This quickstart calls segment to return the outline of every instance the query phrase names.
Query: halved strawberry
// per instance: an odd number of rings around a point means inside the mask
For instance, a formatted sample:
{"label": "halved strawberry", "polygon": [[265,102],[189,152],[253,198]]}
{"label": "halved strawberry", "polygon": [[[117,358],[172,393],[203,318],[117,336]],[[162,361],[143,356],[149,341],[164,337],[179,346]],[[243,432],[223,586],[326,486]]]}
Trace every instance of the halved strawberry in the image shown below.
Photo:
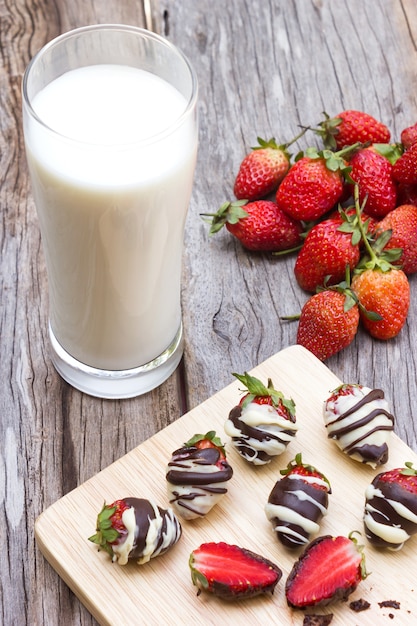
{"label": "halved strawberry", "polygon": [[367,575],[364,555],[362,551],[362,546],[358,546],[351,533],[350,537],[325,535],[317,538],[309,544],[293,567],[287,579],[285,591],[288,605],[294,608],[302,609],[309,606],[326,605],[335,600],[346,600],[359,584]]}
{"label": "halved strawberry", "polygon": [[247,598],[266,593],[273,593],[276,585],[283,575],[279,567],[264,557],[244,548],[223,542],[212,542],[203,544],[191,553],[189,563],[193,583],[198,589],[198,596],[203,590],[225,599],[233,599]]}

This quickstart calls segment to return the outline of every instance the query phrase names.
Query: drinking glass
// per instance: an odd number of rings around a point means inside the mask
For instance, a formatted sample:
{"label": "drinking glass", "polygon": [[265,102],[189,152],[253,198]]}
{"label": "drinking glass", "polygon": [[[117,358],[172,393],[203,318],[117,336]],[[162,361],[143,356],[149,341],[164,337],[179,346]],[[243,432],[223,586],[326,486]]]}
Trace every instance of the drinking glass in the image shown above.
{"label": "drinking glass", "polygon": [[131,26],[110,24],[83,27],[58,36],[38,52],[27,67],[23,81],[23,122],[26,153],[47,267],[49,303],[49,335],[52,361],[59,374],[73,386],[90,395],[106,398],[131,397],[145,393],[158,386],[172,374],[180,362],[184,344],[181,316],[180,287],[184,226],[192,189],[197,150],[197,79],[191,64],[180,50],[165,39],[147,30]]}

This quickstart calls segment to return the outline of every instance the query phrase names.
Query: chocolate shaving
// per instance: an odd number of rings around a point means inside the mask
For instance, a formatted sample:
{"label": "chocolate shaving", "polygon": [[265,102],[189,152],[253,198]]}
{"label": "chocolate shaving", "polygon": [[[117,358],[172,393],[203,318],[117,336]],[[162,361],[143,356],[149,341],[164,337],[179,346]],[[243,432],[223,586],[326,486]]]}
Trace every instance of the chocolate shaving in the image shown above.
{"label": "chocolate shaving", "polygon": [[361,598],[361,599],[354,601],[350,602],[349,606],[352,610],[356,612],[360,612],[369,609],[371,605],[370,604],[369,602]]}
{"label": "chocolate shaving", "polygon": [[379,608],[387,608],[400,609],[400,603],[397,601],[391,600],[388,600],[380,602],[377,604],[381,607]]}
{"label": "chocolate shaving", "polygon": [[333,618],[333,614],[322,615],[310,614],[304,615],[303,626],[328,626],[331,622]]}

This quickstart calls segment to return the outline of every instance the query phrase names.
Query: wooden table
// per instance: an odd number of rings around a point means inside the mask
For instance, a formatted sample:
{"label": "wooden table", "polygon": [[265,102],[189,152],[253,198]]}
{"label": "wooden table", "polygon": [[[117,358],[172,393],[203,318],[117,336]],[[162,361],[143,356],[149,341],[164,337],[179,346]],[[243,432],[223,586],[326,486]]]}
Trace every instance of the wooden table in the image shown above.
{"label": "wooden table", "polygon": [[[224,200],[231,199],[234,176],[243,156],[258,136],[286,141],[297,134],[299,125],[318,124],[324,110],[333,115],[346,108],[362,109],[386,122],[397,140],[402,128],[417,121],[417,5],[414,0],[233,0],[130,0],[12,1],[0,0],[1,37],[0,96],[0,239],[1,245],[0,438],[0,622],[7,626],[90,625],[96,623],[41,555],[34,542],[34,520],[47,506],[232,381],[231,371],[244,372],[295,341],[297,324],[280,321],[280,317],[298,312],[308,296],[296,286],[293,275],[294,256],[281,259],[247,253],[226,231],[209,240],[208,230],[198,214],[215,211]],[[52,37],[77,26],[102,22],[124,22],[154,29],[182,48],[195,65],[200,85],[200,148],[193,195],[186,226],[182,296],[186,342],[183,365],[162,387],[140,398],[121,401],[104,401],[83,395],[60,380],[48,358],[47,336],[47,281],[37,219],[29,184],[22,137],[20,87],[24,69],[35,52]],[[416,401],[417,395],[417,282],[411,277],[412,302],[406,326],[395,340],[379,343],[361,331],[351,346],[326,363],[341,380],[382,387],[397,416],[396,432],[417,451]]]}

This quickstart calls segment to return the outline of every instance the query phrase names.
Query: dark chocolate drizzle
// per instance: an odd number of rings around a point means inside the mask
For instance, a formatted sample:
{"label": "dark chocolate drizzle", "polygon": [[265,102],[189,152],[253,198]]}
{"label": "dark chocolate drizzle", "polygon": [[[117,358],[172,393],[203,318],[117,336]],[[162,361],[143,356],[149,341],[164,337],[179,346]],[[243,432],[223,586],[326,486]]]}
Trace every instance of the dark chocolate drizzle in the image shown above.
{"label": "dark chocolate drizzle", "polygon": [[[391,425],[383,426],[377,426],[371,430],[366,431],[363,435],[344,448],[344,452],[350,455],[356,454],[362,457],[364,463],[371,462],[378,464],[383,464],[387,462],[388,458],[388,447],[387,443],[377,446],[369,444],[358,445],[365,439],[376,432],[383,431],[392,431],[394,427],[394,416],[389,412],[382,408],[378,408],[371,411],[361,419],[351,424],[334,430],[328,434],[328,438],[339,440],[342,436],[347,434],[370,423],[379,415],[384,415],[391,421]],[[346,418],[367,404],[379,399],[384,399],[384,394],[383,390],[377,389],[372,390],[351,407],[335,419],[327,423],[328,428]]]}

